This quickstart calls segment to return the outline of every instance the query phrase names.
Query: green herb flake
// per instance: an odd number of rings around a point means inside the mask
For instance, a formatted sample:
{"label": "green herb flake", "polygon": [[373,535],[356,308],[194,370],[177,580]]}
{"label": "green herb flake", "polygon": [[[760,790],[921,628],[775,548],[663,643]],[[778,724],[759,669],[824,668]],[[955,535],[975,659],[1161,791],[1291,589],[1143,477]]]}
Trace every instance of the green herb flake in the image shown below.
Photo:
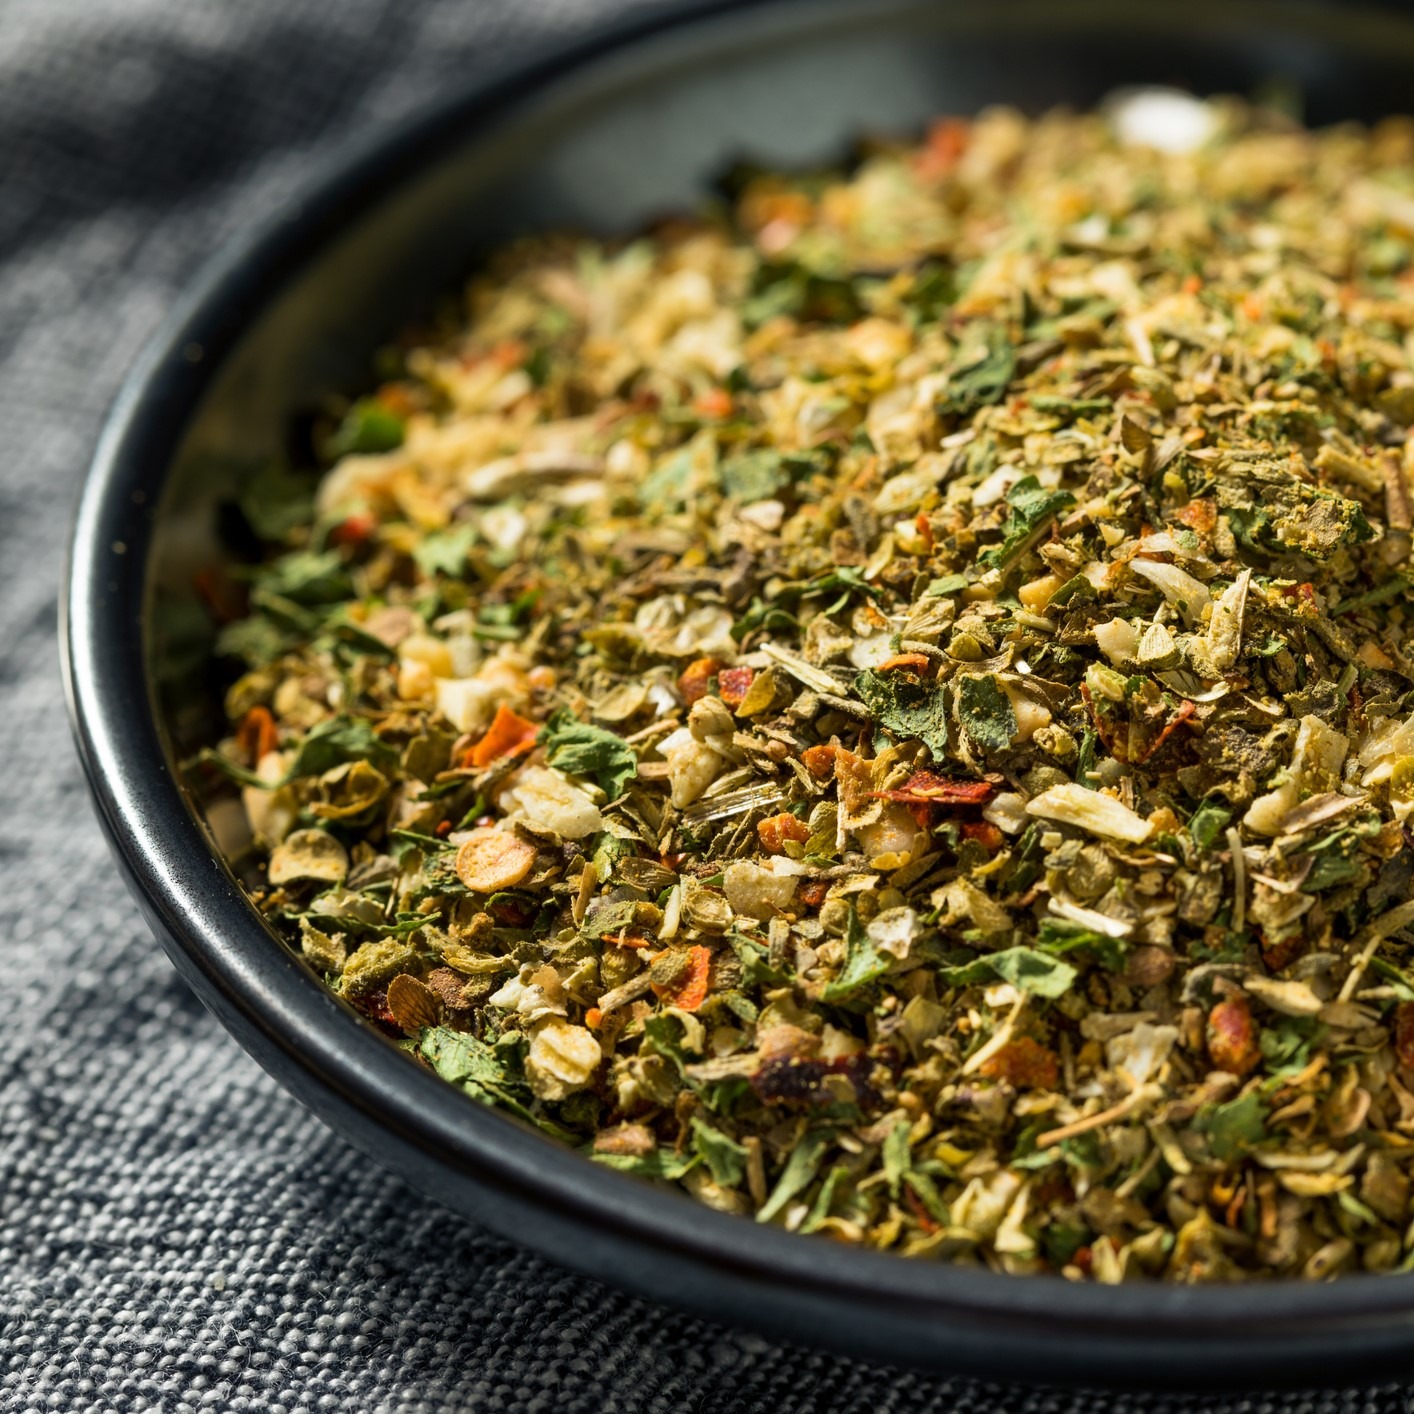
{"label": "green herb flake", "polygon": [[402,445],[405,434],[404,419],[384,405],[372,399],[362,399],[351,406],[331,439],[329,450],[332,457],[340,457],[351,454],[378,454],[395,450]]}
{"label": "green herb flake", "polygon": [[947,711],[945,690],[935,682],[921,680],[913,674],[904,672],[881,673],[866,669],[854,679],[854,689],[879,724],[902,739],[916,739],[925,743],[938,761],[944,759],[948,745]]}
{"label": "green herb flake", "polygon": [[850,999],[863,988],[876,981],[887,972],[893,960],[891,955],[879,949],[859,919],[856,911],[851,909],[848,914],[844,941],[847,949],[845,961],[837,977],[822,989],[822,999],[829,1002],[838,1002]]}
{"label": "green herb flake", "polygon": [[1028,475],[1016,482],[1006,496],[1010,511],[1003,529],[1002,543],[984,552],[980,557],[982,564],[994,568],[1005,565],[1018,554],[1044,526],[1060,513],[1073,507],[1076,499],[1070,492],[1058,489],[1050,490],[1043,488],[1035,476]]}
{"label": "green herb flake", "polygon": [[613,732],[580,722],[563,713],[551,718],[543,738],[551,765],[567,774],[592,777],[611,800],[621,796],[627,784],[637,774],[638,758],[632,747]]}
{"label": "green herb flake", "polygon": [[1017,717],[1008,697],[991,677],[969,676],[961,677],[958,683],[958,714],[968,734],[977,745],[987,751],[998,752],[1007,750],[1018,731]]}
{"label": "green herb flake", "polygon": [[1198,1114],[1193,1121],[1193,1128],[1206,1136],[1210,1152],[1216,1159],[1225,1162],[1243,1157],[1268,1139],[1266,1124],[1266,1106],[1258,1092],[1254,1089],[1227,1103],[1209,1106]]}
{"label": "green herb flake", "polygon": [[1015,349],[1002,328],[990,324],[980,331],[980,337],[963,356],[964,360],[950,375],[945,392],[937,402],[937,411],[944,416],[968,417],[984,407],[1001,401],[1016,373]]}

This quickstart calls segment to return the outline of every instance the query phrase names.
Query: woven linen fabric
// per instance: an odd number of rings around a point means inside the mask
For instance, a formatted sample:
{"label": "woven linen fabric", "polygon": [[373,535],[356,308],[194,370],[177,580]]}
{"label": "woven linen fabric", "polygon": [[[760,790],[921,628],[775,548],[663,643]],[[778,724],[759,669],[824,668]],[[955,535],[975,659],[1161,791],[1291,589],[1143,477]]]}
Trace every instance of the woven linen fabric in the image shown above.
{"label": "woven linen fabric", "polygon": [[2,0],[0,11],[0,635],[0,1065],[0,1410],[435,1411],[915,1411],[1121,1414],[1204,1409],[1230,1414],[1379,1414],[1410,1405],[1401,1390],[1199,1400],[1026,1391],[897,1371],[790,1348],[652,1306],[563,1271],[441,1209],[374,1167],[311,1118],[247,1057],[178,981],[123,889],[91,814],[62,709],[56,650],[56,594],[73,502],[102,417],[125,370],[212,247],[291,198],[333,149],[533,43],[625,7],[594,0],[241,0]]}

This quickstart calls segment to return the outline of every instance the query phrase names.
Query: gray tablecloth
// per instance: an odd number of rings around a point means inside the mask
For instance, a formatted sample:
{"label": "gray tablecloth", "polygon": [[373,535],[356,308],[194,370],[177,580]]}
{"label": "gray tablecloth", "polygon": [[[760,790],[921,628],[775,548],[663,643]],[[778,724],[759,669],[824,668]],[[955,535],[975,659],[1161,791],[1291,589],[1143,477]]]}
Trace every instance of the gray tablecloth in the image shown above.
{"label": "gray tablecloth", "polygon": [[942,1380],[785,1348],[644,1304],[561,1271],[449,1214],[380,1172],[312,1120],[241,1052],[176,979],[125,893],[91,816],[61,706],[54,628],[63,546],[80,477],[103,413],[134,354],[212,247],[284,201],[332,149],[536,40],[586,24],[622,0],[240,0],[0,0],[0,784],[0,1410],[467,1411],[1028,1411],[1196,1410],[1373,1414],[1410,1405],[1402,1391],[1198,1401],[1037,1393]]}

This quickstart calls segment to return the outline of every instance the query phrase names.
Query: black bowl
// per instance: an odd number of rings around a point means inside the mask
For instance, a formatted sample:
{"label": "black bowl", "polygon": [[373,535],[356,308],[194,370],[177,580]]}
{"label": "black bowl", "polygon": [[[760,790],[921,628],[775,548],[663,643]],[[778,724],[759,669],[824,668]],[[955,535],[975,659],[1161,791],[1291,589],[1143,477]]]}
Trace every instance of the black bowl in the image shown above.
{"label": "black bowl", "polygon": [[1057,1278],[1013,1278],[859,1251],[730,1218],[594,1165],[508,1118],[475,1105],[408,1059],[332,995],[267,930],[221,861],[173,762],[208,720],[214,691],[204,619],[190,596],[193,573],[231,553],[220,536],[220,509],[242,467],[279,447],[295,410],[366,380],[375,347],[507,234],[559,225],[622,232],[697,201],[714,175],[739,156],[790,166],[838,154],[859,131],[915,131],[932,115],[1006,100],[1033,111],[1058,103],[1090,105],[1118,84],[1161,82],[1247,93],[1277,76],[1300,85],[1312,122],[1407,109],[1414,66],[1414,14],[1366,7],[1254,0],[963,4],[924,0],[792,0],[764,5],[699,4],[615,25],[458,95],[339,164],[299,203],[220,260],[172,318],[119,397],[95,456],[74,537],[65,628],[67,681],[76,733],[103,824],[142,908],[182,975],[252,1054],[322,1119],[436,1198],[568,1265],[657,1299],[835,1351],[1001,1377],[1212,1386],[1360,1379],[1414,1367],[1414,1275],[1221,1288],[1073,1286]]}

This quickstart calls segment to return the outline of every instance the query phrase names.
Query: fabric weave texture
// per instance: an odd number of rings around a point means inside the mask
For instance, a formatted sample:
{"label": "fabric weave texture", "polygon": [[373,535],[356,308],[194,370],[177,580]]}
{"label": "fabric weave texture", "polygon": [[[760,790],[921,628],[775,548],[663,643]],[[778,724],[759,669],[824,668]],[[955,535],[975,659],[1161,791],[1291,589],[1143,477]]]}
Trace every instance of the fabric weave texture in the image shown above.
{"label": "fabric weave texture", "polygon": [[711,1411],[1092,1414],[1385,1414],[1412,1404],[1402,1390],[1197,1400],[1027,1391],[892,1370],[785,1347],[655,1307],[567,1273],[441,1209],[375,1168],[311,1118],[246,1056],[176,978],[125,892],[93,819],[64,718],[57,663],[56,608],[64,547],[80,479],[106,408],[138,351],[213,248],[292,198],[332,152],[474,74],[491,72],[526,47],[627,8],[623,0],[259,0],[223,5],[182,0],[3,0],[0,9],[0,715],[0,1215],[0,1411],[494,1411],[498,1414]]}

